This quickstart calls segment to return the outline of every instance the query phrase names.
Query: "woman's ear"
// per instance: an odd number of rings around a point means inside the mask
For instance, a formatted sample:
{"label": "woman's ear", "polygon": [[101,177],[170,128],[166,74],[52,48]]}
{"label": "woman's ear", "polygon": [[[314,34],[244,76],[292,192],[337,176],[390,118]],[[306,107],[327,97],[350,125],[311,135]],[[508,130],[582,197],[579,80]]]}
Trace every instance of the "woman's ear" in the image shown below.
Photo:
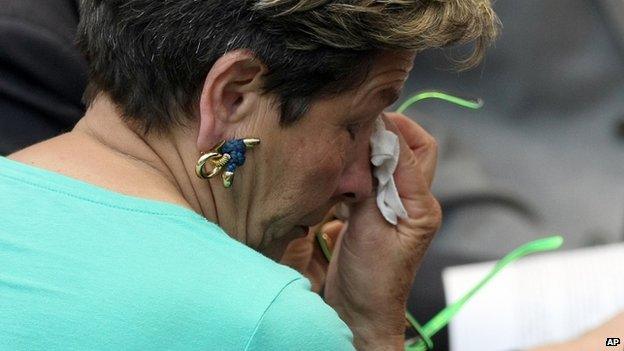
{"label": "woman's ear", "polygon": [[262,77],[267,70],[263,63],[256,58],[250,50],[236,50],[225,54],[217,60],[208,73],[201,92],[199,110],[199,133],[197,142],[199,150],[206,151],[215,145],[218,141],[226,138],[229,129],[235,124],[252,114],[261,92],[262,86]]}

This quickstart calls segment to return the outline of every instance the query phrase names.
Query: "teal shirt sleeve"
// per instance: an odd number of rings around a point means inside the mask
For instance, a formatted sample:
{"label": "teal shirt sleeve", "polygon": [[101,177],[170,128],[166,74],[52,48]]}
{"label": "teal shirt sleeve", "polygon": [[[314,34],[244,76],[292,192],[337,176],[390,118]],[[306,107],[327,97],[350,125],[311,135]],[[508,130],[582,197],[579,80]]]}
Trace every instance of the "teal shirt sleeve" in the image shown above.
{"label": "teal shirt sleeve", "polygon": [[302,350],[319,351],[334,350],[338,351],[347,350],[354,350],[352,333],[346,324],[341,320],[336,312],[322,300],[320,296],[310,290],[310,282],[305,278],[299,278],[286,285],[265,311],[254,331],[246,348],[247,351],[264,350]]}

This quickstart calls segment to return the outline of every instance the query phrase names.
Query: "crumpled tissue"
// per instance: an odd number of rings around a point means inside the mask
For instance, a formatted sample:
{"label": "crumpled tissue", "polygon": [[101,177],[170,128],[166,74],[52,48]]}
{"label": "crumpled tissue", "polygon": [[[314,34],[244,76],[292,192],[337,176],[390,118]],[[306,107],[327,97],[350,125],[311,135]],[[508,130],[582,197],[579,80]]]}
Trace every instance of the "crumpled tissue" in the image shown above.
{"label": "crumpled tissue", "polygon": [[378,182],[376,201],[379,209],[384,218],[390,223],[394,225],[398,224],[398,218],[404,219],[408,218],[407,212],[401,201],[393,176],[397,166],[399,157],[400,147],[398,136],[394,133],[386,129],[383,121],[380,117],[375,123],[375,127],[370,140],[371,148],[371,162],[374,166],[373,175],[377,178]]}

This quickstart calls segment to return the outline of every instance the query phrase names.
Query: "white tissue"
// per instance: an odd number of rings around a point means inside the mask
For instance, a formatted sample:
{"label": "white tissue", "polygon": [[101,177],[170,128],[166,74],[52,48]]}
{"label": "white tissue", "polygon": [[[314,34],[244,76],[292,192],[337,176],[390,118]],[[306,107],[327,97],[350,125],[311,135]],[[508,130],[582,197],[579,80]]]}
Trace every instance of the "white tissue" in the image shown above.
{"label": "white tissue", "polygon": [[390,131],[386,130],[383,120],[380,117],[376,122],[374,131],[371,137],[371,162],[374,167],[374,175],[378,181],[377,195],[376,199],[377,205],[384,218],[391,224],[396,225],[399,218],[405,219],[408,218],[407,212],[400,199],[393,175],[397,167],[400,149],[399,140],[397,135]]}

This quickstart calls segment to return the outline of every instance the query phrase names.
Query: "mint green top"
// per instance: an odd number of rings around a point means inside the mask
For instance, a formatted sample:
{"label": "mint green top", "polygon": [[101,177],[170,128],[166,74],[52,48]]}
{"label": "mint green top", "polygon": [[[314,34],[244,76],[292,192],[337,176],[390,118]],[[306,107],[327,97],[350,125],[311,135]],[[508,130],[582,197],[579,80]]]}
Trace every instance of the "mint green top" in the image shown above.
{"label": "mint green top", "polygon": [[351,332],[335,311],[310,289],[310,282],[296,271],[275,262],[228,236],[222,229],[190,210],[171,204],[126,196],[67,177],[0,157],[0,350],[324,350],[353,350]]}

